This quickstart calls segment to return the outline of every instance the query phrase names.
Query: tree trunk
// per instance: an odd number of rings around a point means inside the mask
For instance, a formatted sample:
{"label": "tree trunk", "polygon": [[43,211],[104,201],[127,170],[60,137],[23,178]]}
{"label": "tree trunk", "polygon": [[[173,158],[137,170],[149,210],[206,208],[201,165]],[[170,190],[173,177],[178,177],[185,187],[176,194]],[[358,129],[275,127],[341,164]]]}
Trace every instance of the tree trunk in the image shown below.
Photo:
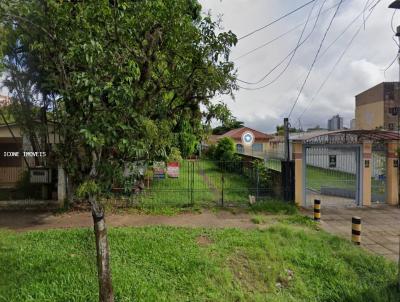
{"label": "tree trunk", "polygon": [[97,262],[98,275],[99,287],[99,302],[113,302],[114,300],[112,284],[111,276],[111,272],[109,258],[109,252],[106,227],[104,216],[104,209],[100,206],[96,206],[95,203],[92,203],[92,214],[94,226],[94,231],[96,240]]}

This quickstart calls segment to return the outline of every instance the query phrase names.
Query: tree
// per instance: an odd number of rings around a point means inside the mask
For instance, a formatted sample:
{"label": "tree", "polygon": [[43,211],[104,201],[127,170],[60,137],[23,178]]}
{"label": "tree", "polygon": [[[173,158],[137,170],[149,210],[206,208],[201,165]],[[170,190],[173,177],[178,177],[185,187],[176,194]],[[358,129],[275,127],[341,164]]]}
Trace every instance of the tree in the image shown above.
{"label": "tree", "polygon": [[229,60],[230,49],[238,40],[232,32],[216,32],[219,25],[208,16],[200,16],[201,7],[196,0],[152,1],[112,0],[46,0],[5,0],[0,3],[1,24],[0,28],[4,38],[1,51],[4,55],[3,63],[16,54],[24,58],[32,79],[41,96],[52,96],[52,104],[47,109],[56,119],[62,139],[58,147],[57,158],[65,168],[71,180],[79,187],[78,192],[81,197],[87,199],[91,206],[96,240],[100,301],[113,301],[113,296],[104,210],[101,200],[102,195],[108,191],[116,174],[120,175],[127,162],[165,158],[172,147],[175,138],[181,134],[182,118],[191,124],[191,134],[201,136],[201,121],[220,117],[216,106],[210,100],[217,94],[231,94],[236,88],[234,66]]}
{"label": "tree", "polygon": [[[280,125],[276,126],[276,134],[282,136],[284,135],[284,125]],[[289,133],[297,133],[302,132],[301,130],[294,127],[289,127]]]}
{"label": "tree", "polygon": [[221,135],[233,129],[241,128],[244,127],[244,122],[242,121],[237,120],[235,117],[230,117],[229,119],[223,122],[221,126],[219,126],[215,127],[212,131],[212,134],[217,135]]}

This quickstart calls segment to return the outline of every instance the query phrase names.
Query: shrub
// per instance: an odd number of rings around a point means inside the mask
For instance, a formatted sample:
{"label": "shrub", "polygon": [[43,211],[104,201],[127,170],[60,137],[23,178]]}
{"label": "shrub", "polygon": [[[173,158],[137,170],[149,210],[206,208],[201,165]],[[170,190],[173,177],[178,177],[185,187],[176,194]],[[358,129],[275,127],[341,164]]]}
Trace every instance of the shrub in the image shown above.
{"label": "shrub", "polygon": [[175,147],[172,147],[170,153],[168,157],[168,162],[181,162],[183,159],[181,155],[181,153],[179,149]]}
{"label": "shrub", "polygon": [[230,161],[234,160],[235,156],[235,144],[232,138],[226,137],[225,137],[220,140],[219,140],[214,153],[214,158],[217,160],[226,161]]}
{"label": "shrub", "polygon": [[206,158],[211,159],[215,159],[215,154],[216,146],[215,144],[211,144],[211,146],[210,144],[206,150],[204,150],[204,154]]}

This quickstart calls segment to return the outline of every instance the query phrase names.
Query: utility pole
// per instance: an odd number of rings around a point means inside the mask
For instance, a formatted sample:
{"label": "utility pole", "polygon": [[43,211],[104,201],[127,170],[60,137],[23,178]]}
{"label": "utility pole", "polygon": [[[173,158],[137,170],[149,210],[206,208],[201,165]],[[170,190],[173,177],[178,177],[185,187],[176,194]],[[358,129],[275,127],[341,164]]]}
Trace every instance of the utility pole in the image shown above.
{"label": "utility pole", "polygon": [[[399,249],[398,268],[398,291],[400,291],[400,233],[399,235]],[[399,96],[400,72],[400,44],[399,44],[398,53],[399,73],[399,81],[396,86],[397,86],[398,100],[399,102]],[[396,0],[389,5],[389,8],[396,9],[400,9],[400,0]],[[400,113],[399,110],[400,106],[398,106],[396,111],[398,119],[398,123],[397,128],[398,134],[400,133],[399,124]],[[400,42],[400,26],[398,26],[396,31],[396,35],[399,39],[399,43]],[[398,162],[400,158],[399,151],[399,146],[398,144],[397,152]],[[399,200],[399,205],[400,203],[400,198]],[[399,140],[399,137],[396,138]]]}
{"label": "utility pole", "polygon": [[284,189],[283,196],[285,201],[293,201],[293,185],[294,187],[293,178],[293,165],[290,160],[290,153],[289,130],[290,127],[288,118],[284,118],[284,159],[281,164],[283,191]]}
{"label": "utility pole", "polygon": [[285,156],[285,161],[289,162],[290,161],[290,157],[289,134],[289,120],[288,118],[284,118],[284,138]]}

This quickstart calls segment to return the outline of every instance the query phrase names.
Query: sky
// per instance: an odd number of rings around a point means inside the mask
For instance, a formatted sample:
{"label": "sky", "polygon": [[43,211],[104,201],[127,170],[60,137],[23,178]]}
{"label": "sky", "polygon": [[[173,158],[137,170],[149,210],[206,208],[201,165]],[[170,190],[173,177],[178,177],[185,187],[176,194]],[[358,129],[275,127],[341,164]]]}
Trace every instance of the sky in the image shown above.
{"label": "sky", "polygon": [[[371,7],[380,0],[343,0],[323,43],[321,50],[307,81],[300,95],[300,89],[305,79],[333,15],[340,0],[317,0],[315,2],[284,19],[246,38],[239,40],[237,45],[232,49],[231,59],[236,64],[238,79],[248,82],[257,82],[290,53],[296,47],[304,25],[298,26],[306,21],[307,17],[311,16],[303,35],[303,40],[311,33],[308,39],[300,46],[287,70],[272,84],[264,88],[256,90],[238,89],[233,100],[230,96],[218,96],[215,101],[223,101],[228,105],[235,117],[245,122],[246,126],[265,132],[274,132],[276,125],[283,124],[283,118],[288,115],[299,94],[298,101],[290,117],[291,125],[305,129],[316,126],[327,128],[327,120],[337,113],[344,117],[344,125],[348,127],[355,114],[355,95],[384,81],[398,81],[399,68],[396,61],[385,73],[384,71],[396,57],[398,47],[393,39],[392,18],[394,10],[387,8],[393,0],[381,0],[369,16]],[[211,13],[213,18],[222,17],[222,31],[232,30],[239,38],[265,25],[308,2],[307,0],[199,0],[202,5],[203,13]],[[253,85],[237,82],[241,87],[248,88],[260,87],[270,82],[281,72],[288,60],[259,84]],[[285,36],[245,57],[238,57],[296,27],[298,27]],[[393,18],[394,27],[400,24],[400,11]],[[312,32],[318,11],[322,6],[322,12]],[[333,43],[347,27],[349,28],[337,41]],[[343,52],[343,58],[336,64]],[[354,35],[354,41],[349,44]],[[324,81],[325,85],[319,89]]]}

